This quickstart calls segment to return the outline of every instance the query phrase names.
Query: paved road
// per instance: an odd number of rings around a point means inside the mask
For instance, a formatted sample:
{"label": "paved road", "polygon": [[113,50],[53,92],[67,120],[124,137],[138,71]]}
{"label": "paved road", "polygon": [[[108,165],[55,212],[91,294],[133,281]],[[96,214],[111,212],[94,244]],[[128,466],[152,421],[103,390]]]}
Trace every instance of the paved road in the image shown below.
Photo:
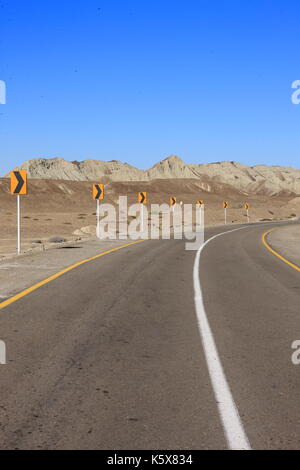
{"label": "paved road", "polygon": [[[199,334],[194,301],[193,272],[195,252],[185,251],[182,241],[146,241],[85,264],[0,311],[0,338],[7,342],[8,365],[0,367],[0,448],[163,449],[225,449],[227,445]],[[291,343],[300,337],[300,275],[269,253],[259,240],[267,226],[249,226],[241,230],[216,238],[207,245],[201,256],[200,276],[205,308],[228,382],[247,436],[253,449],[300,448],[300,368],[291,363]],[[226,229],[217,228],[207,231],[207,238]]]}

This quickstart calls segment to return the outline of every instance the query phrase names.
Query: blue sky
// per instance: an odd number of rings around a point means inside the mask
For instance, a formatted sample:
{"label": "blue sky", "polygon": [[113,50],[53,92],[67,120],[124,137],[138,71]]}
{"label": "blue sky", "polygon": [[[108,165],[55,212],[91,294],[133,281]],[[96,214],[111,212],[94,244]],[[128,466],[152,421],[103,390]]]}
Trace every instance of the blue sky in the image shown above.
{"label": "blue sky", "polygon": [[275,0],[133,0],[25,0],[5,0],[0,2],[0,78],[7,83],[7,105],[0,105],[0,175],[31,157],[61,157],[71,161],[92,158],[106,160],[118,159],[142,168],[147,168],[174,152],[190,164],[233,159],[251,165],[260,163],[300,167],[300,107],[291,103],[291,83],[300,78],[299,4]]}

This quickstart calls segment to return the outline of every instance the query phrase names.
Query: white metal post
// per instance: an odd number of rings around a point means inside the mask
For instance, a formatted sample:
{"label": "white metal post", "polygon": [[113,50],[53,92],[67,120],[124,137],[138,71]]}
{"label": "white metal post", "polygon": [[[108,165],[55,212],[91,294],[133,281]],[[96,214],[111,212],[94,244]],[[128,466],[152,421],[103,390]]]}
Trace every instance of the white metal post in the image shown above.
{"label": "white metal post", "polygon": [[202,227],[202,206],[201,204],[199,208],[200,212],[200,227]]}
{"label": "white metal post", "polygon": [[249,224],[250,222],[249,213],[249,209],[247,209],[247,218]]}
{"label": "white metal post", "polygon": [[225,225],[227,225],[227,208],[224,209],[225,213]]}
{"label": "white metal post", "polygon": [[142,202],[141,207],[142,205],[141,210],[141,233],[143,237],[144,229],[144,205]]}
{"label": "white metal post", "polygon": [[21,252],[21,229],[20,225],[21,221],[20,206],[20,196],[18,193],[17,198],[17,253],[20,254]]}
{"label": "white metal post", "polygon": [[96,234],[97,238],[100,238],[100,202],[97,198],[97,210],[96,214],[97,220],[97,225]]}
{"label": "white metal post", "polygon": [[202,223],[202,209],[200,204],[196,206],[196,228],[197,226],[197,222],[199,222],[200,229],[201,229]]}

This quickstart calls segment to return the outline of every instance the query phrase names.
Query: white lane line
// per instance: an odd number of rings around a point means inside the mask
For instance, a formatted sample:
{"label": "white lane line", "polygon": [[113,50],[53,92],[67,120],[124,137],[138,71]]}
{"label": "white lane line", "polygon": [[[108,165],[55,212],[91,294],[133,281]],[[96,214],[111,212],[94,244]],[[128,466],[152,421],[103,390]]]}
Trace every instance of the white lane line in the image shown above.
{"label": "white lane line", "polygon": [[201,253],[208,243],[218,237],[235,231],[244,229],[249,227],[242,227],[240,228],[224,232],[210,238],[201,246],[196,255],[193,272],[193,276],[195,299],[195,304],[199,330],[210,376],[219,412],[227,441],[228,447],[233,450],[252,450],[246,434],[237,408],[224,372],[213,336],[204,307],[203,298],[200,280],[200,263]]}

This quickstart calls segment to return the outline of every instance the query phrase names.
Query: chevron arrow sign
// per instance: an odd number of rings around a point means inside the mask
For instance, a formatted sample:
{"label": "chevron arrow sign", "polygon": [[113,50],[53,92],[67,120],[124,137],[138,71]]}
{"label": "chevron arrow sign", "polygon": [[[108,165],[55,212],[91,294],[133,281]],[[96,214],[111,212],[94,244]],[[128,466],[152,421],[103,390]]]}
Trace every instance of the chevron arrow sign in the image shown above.
{"label": "chevron arrow sign", "polygon": [[26,170],[16,170],[11,172],[11,179],[10,177],[11,185],[11,194],[26,195],[27,193],[27,174]]}
{"label": "chevron arrow sign", "polygon": [[102,184],[97,184],[93,185],[93,199],[96,200],[100,200],[104,199],[104,185]]}

